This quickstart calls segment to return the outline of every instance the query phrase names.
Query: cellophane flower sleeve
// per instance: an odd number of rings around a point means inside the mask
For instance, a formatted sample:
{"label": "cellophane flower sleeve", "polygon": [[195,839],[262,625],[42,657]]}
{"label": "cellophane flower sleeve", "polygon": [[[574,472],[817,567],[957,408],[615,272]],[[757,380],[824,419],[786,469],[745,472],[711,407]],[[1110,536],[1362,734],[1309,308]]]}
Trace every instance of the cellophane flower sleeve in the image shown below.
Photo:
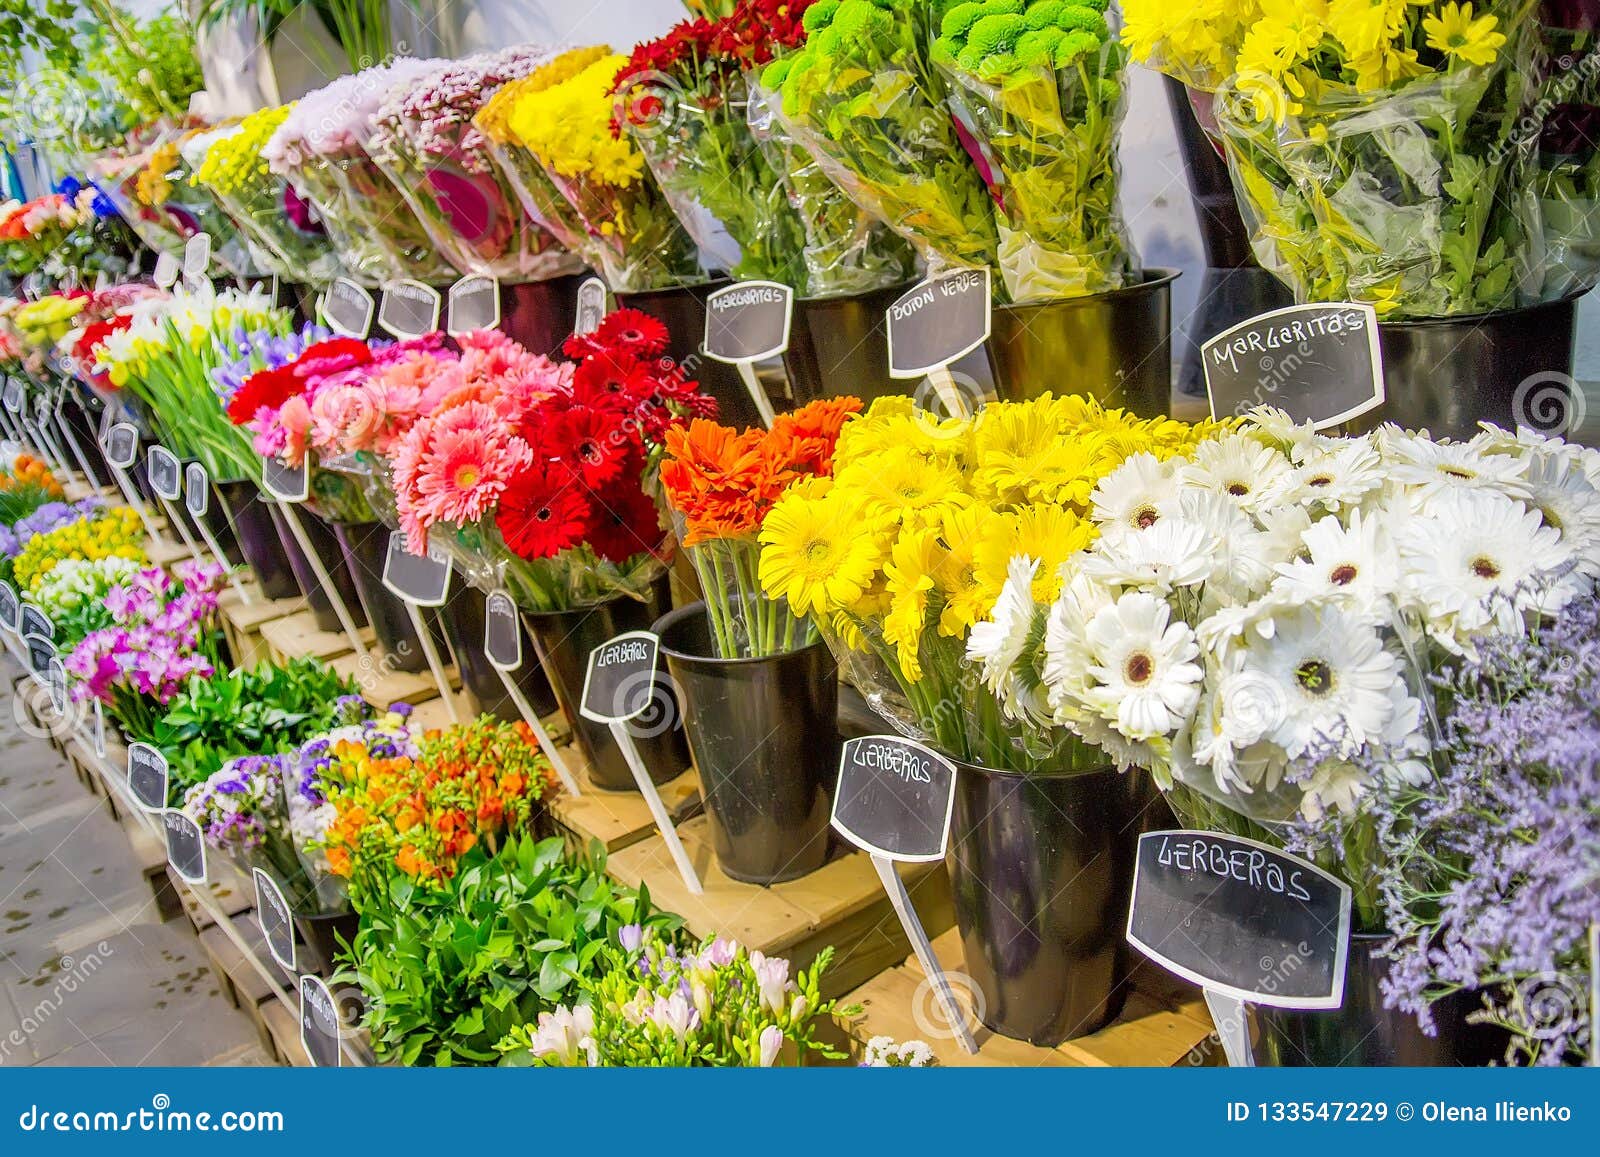
{"label": "cellophane flower sleeve", "polygon": [[233,124],[205,132],[191,134],[179,143],[177,161],[167,177],[173,187],[167,202],[168,212],[190,217],[194,223],[193,233],[206,232],[210,237],[211,261],[238,278],[258,278],[266,272],[249,239],[238,226],[214,190],[197,183],[194,179],[210,146],[217,141],[238,131],[238,124]]}
{"label": "cellophane flower sleeve", "polygon": [[912,242],[931,263],[976,267],[995,265],[999,241],[991,197],[974,165],[970,164],[944,100],[944,84],[928,61],[930,9],[914,0],[843,0],[826,19],[807,20],[812,31],[803,49],[772,64],[762,73],[761,84],[781,95],[780,117],[791,138],[812,154],[828,177],[853,200]]}
{"label": "cellophane flower sleeve", "polygon": [[803,232],[801,281],[796,283],[803,297],[826,298],[861,294],[901,284],[913,276],[915,253],[903,238],[847,197],[823,170],[817,159],[794,140],[775,111],[780,97],[753,84],[748,109],[749,124],[770,166],[777,172]]}
{"label": "cellophane flower sleeve", "polygon": [[930,55],[948,86],[947,103],[955,119],[957,131],[993,196],[998,237],[997,263],[1010,301],[1027,302],[1076,297],[1120,288],[1138,275],[1138,264],[1118,206],[1119,169],[1116,148],[1126,101],[1123,80],[1126,53],[1102,14],[1092,7],[1053,0],[1035,0],[1022,11],[983,16],[985,5],[961,4],[947,11]]}
{"label": "cellophane flower sleeve", "polygon": [[1545,26],[1544,76],[1537,107],[1547,108],[1540,135],[1535,183],[1543,229],[1545,268],[1540,298],[1549,300],[1590,289],[1600,277],[1600,127],[1600,58],[1594,29],[1569,29]]}
{"label": "cellophane flower sleeve", "polygon": [[523,212],[514,188],[493,161],[487,139],[473,119],[478,110],[503,84],[527,74],[551,58],[550,50],[530,45],[460,61],[414,85],[392,90],[378,114],[376,131],[369,140],[370,154],[403,195],[442,254],[462,273],[475,273],[513,282],[536,281],[575,272],[580,264],[538,220]]}

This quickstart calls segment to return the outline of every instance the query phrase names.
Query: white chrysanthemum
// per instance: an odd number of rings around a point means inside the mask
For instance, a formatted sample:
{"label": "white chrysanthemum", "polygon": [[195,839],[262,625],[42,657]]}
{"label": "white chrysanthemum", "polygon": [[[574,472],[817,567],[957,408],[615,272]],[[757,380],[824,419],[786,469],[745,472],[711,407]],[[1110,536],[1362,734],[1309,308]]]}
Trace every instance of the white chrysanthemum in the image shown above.
{"label": "white chrysanthemum", "polygon": [[1085,555],[1082,564],[1084,573],[1090,578],[1108,585],[1147,588],[1164,595],[1177,587],[1190,587],[1206,581],[1219,564],[1217,535],[1199,523],[1175,516],[1163,517],[1144,531],[1104,537]]}
{"label": "white chrysanthemum", "polygon": [[1381,736],[1390,725],[1397,707],[1390,693],[1400,681],[1399,661],[1387,651],[1377,630],[1335,606],[1311,604],[1279,614],[1272,638],[1256,641],[1244,650],[1236,679],[1260,681],[1257,692],[1264,705],[1263,738],[1280,748],[1292,759],[1302,754],[1314,741],[1330,740],[1346,753]]}
{"label": "white chrysanthemum", "polygon": [[1136,531],[1148,528],[1175,510],[1178,491],[1177,464],[1171,461],[1162,462],[1146,451],[1129,457],[1115,470],[1101,479],[1090,495],[1093,519],[1105,530],[1113,528]]}
{"label": "white chrysanthemum", "polygon": [[1144,740],[1167,736],[1186,721],[1198,701],[1201,668],[1195,661],[1199,653],[1192,629],[1182,621],[1173,622],[1167,603],[1140,590],[1123,594],[1114,605],[1102,609],[1090,623],[1086,636],[1090,659],[1087,703],[1131,740]]}
{"label": "white chrysanthemum", "polygon": [[1591,577],[1600,576],[1600,490],[1590,480],[1577,457],[1538,454],[1528,458],[1524,502],[1542,516],[1545,525],[1559,530],[1564,545],[1571,551],[1580,570]]}
{"label": "white chrysanthemum", "polygon": [[1387,617],[1388,600],[1399,586],[1399,567],[1395,549],[1380,519],[1356,510],[1346,528],[1337,516],[1325,515],[1303,535],[1304,557],[1277,567],[1279,577],[1273,586],[1295,604],[1330,600],[1365,618]]}
{"label": "white chrysanthemum", "polygon": [[1262,497],[1263,504],[1269,506],[1302,505],[1336,511],[1357,505],[1382,487],[1386,476],[1378,451],[1365,439],[1332,439],[1319,437],[1294,450],[1295,468]]}
{"label": "white chrysanthemum", "polygon": [[1258,406],[1245,413],[1246,431],[1271,444],[1286,454],[1292,454],[1295,448],[1306,445],[1316,437],[1314,426],[1310,421],[1297,423],[1284,409],[1266,406]]}
{"label": "white chrysanthemum", "polygon": [[1261,507],[1263,494],[1271,491],[1292,469],[1289,459],[1282,453],[1245,434],[1231,433],[1196,444],[1189,461],[1178,466],[1178,478],[1182,484],[1223,494],[1245,510],[1255,511]]}
{"label": "white chrysanthemum", "polygon": [[1440,494],[1460,489],[1488,488],[1515,495],[1524,493],[1522,480],[1527,468],[1526,460],[1515,455],[1486,453],[1477,443],[1437,442],[1415,434],[1398,434],[1388,438],[1384,447],[1384,457],[1391,481],[1405,488],[1410,504],[1423,513]]}
{"label": "white chrysanthemum", "polygon": [[979,665],[982,682],[1001,701],[1006,712],[1014,718],[1023,718],[1029,713],[1028,692],[1016,668],[1026,649],[1034,621],[1036,608],[1031,587],[1039,562],[1026,555],[1016,555],[1008,562],[1008,573],[988,620],[974,624],[968,636],[966,658]]}
{"label": "white chrysanthemum", "polygon": [[1487,629],[1504,632],[1521,631],[1523,611],[1555,612],[1588,585],[1576,568],[1574,556],[1555,528],[1544,525],[1542,514],[1493,489],[1470,489],[1443,493],[1431,504],[1427,514],[1414,519],[1400,544],[1403,590],[1409,602],[1423,614],[1426,628],[1448,645],[1464,646],[1470,637]]}

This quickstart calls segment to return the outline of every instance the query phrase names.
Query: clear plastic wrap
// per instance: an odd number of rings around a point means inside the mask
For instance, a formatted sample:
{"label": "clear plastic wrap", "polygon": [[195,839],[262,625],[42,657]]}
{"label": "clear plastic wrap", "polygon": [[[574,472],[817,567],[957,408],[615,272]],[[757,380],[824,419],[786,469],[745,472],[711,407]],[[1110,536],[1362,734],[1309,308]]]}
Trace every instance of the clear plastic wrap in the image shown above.
{"label": "clear plastic wrap", "polygon": [[1540,136],[1535,186],[1539,201],[1544,241],[1544,275],[1541,296],[1548,300],[1588,290],[1600,277],[1600,57],[1594,28],[1566,29],[1547,25],[1544,29],[1544,76],[1537,107],[1546,109]]}
{"label": "clear plastic wrap", "polygon": [[[994,198],[998,237],[997,264],[1011,302],[1028,303],[1075,297],[1118,289],[1138,278],[1138,262],[1119,209],[1117,143],[1127,102],[1124,84],[1126,53],[1102,20],[1096,29],[1069,33],[1054,25],[1020,33],[1018,44],[1030,44],[1030,63],[1015,54],[1007,72],[994,73],[995,55],[968,57],[963,39],[940,37],[932,56],[949,89],[946,101],[956,119],[957,130]],[[1061,7],[1053,0],[1035,0],[1028,14]],[[1025,29],[1031,16],[1019,13],[1007,17]],[[1075,59],[1062,55],[1075,47]]]}
{"label": "clear plastic wrap", "polygon": [[326,157],[327,166],[322,175],[331,177],[341,192],[336,206],[323,213],[325,221],[346,212],[348,232],[360,232],[362,250],[375,243],[385,262],[383,281],[411,279],[433,285],[452,283],[459,274],[441,253],[405,197],[375,161],[363,152]]}

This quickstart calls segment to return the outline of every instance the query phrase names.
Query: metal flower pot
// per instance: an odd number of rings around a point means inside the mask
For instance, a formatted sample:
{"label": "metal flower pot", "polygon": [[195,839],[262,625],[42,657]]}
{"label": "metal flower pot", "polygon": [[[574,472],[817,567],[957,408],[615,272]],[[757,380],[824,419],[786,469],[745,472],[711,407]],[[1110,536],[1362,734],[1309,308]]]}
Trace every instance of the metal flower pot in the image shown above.
{"label": "metal flower pot", "polygon": [[576,317],[578,287],[590,274],[578,274],[552,278],[544,281],[500,285],[501,330],[535,354],[554,355],[568,336],[572,334]]}
{"label": "metal flower pot", "polygon": [[734,880],[766,885],[794,879],[820,868],[828,857],[831,808],[839,761],[837,666],[823,642],[771,657],[727,659],[713,657],[705,602],[696,602],[667,614],[653,625],[684,711],[684,726],[697,770],[718,864]]}
{"label": "metal flower pot", "polygon": [[272,506],[262,498],[255,483],[247,479],[233,479],[212,482],[216,504],[229,524],[243,562],[251,568],[265,596],[274,600],[300,597],[302,593],[291,562],[291,554],[300,555],[297,542],[292,553],[285,549],[274,520]]}
{"label": "metal flower pot", "polygon": [[386,668],[416,674],[428,669],[427,659],[414,626],[407,603],[382,582],[391,531],[383,523],[373,521],[362,523],[334,523],[333,530],[342,550],[367,622],[372,625]]}
{"label": "metal flower pot", "polygon": [[868,403],[882,396],[909,394],[917,383],[889,377],[885,310],[911,287],[909,283],[856,295],[795,300],[789,347],[782,357],[797,406],[822,398],[853,395]]}
{"label": "metal flower pot", "polygon": [[[706,296],[732,283],[724,279],[703,284],[613,295],[619,307],[635,309],[654,317],[667,327],[669,335],[668,355],[699,383],[700,389],[717,400],[719,422],[741,428],[760,425],[760,415],[736,367],[707,357],[701,352],[706,322]],[[782,409],[781,399],[774,399],[775,408]]]}
{"label": "metal flower pot", "polygon": [[[475,587],[462,583],[454,590],[441,610],[440,617],[463,683],[479,713],[488,713],[509,723],[522,719],[518,707],[506,689],[499,672],[488,660],[483,648],[486,622],[485,594]],[[531,641],[523,627],[523,666],[509,675],[535,713],[542,717],[557,710],[557,700],[536,658]]]}

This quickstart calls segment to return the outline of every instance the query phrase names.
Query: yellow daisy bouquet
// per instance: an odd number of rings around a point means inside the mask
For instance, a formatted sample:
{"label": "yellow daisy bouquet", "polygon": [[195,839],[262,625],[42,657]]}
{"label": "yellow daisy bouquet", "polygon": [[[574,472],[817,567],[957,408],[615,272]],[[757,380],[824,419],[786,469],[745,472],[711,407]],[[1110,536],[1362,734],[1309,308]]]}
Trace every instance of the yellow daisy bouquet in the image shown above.
{"label": "yellow daisy bouquet", "polygon": [[1125,0],[1122,38],[1133,58],[1208,94],[1195,102],[1204,122],[1208,104],[1258,260],[1290,286],[1300,301],[1361,300],[1391,319],[1470,314],[1515,306],[1538,294],[1543,275],[1538,251],[1539,211],[1532,185],[1536,88],[1534,4],[1529,0],[1210,0],[1178,5],[1163,0]]}
{"label": "yellow daisy bouquet", "polygon": [[631,137],[612,132],[613,82],[627,59],[601,46],[571,50],[525,77],[503,87],[474,120],[489,141],[493,155],[530,216],[602,274],[614,291],[638,291],[704,281],[697,248],[667,203]]}
{"label": "yellow daisy bouquet", "polygon": [[91,562],[106,558],[123,558],[144,566],[147,560],[143,545],[145,533],[141,522],[134,509],[117,505],[94,517],[84,518],[32,537],[16,558],[13,569],[16,587],[27,595],[33,593],[58,564],[69,559],[77,559]]}
{"label": "yellow daisy bouquet", "polygon": [[1167,418],[1142,420],[1084,398],[1046,395],[1026,402],[989,404],[972,419],[939,419],[915,409],[910,398],[882,398],[839,432],[832,477],[807,478],[790,488],[767,515],[761,530],[760,580],[768,596],[785,599],[795,615],[812,615],[849,679],[898,727],[961,760],[1015,771],[1102,767],[1106,758],[1061,729],[1029,727],[1008,716],[1002,696],[985,685],[982,667],[966,658],[974,629],[991,620],[1016,555],[1036,560],[1035,598],[1054,599],[1061,583],[1058,567],[1095,539],[1089,498],[1097,483],[1134,454],[1149,453],[1160,459],[1186,453],[1218,429],[1211,422],[1193,426]]}

